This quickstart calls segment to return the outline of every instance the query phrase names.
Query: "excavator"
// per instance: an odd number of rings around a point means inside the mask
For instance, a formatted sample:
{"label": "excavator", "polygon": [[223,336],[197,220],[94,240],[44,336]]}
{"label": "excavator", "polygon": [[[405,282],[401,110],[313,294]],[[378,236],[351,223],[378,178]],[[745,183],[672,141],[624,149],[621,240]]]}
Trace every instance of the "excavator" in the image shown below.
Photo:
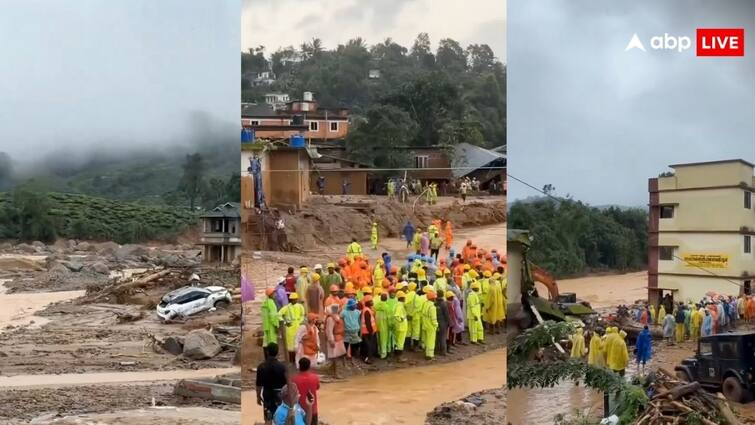
{"label": "excavator", "polygon": [[[521,329],[525,329],[545,320],[566,321],[581,321],[586,324],[598,319],[598,315],[587,302],[578,300],[575,293],[565,292],[560,292],[555,278],[543,268],[531,262],[528,257],[530,246],[530,238],[514,235],[514,241],[519,244],[517,251],[518,255],[512,256],[512,249],[509,250],[509,258],[516,258],[519,262],[509,275],[509,288],[520,291],[521,299],[515,300],[513,296],[509,296],[509,302],[519,304],[512,312],[511,319]],[[539,294],[536,282],[541,283],[548,291],[547,298]]]}

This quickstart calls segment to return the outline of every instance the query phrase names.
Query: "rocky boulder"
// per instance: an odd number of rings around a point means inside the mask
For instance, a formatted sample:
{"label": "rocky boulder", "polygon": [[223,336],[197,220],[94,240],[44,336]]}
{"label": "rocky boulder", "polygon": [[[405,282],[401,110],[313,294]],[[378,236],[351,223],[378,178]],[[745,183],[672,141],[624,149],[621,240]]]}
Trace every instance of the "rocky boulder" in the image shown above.
{"label": "rocky boulder", "polygon": [[212,358],[222,351],[220,344],[214,335],[208,331],[199,329],[189,332],[184,339],[183,354],[184,357],[195,360],[200,360]]}
{"label": "rocky boulder", "polygon": [[96,273],[108,275],[110,271],[109,267],[104,262],[98,261],[91,265],[91,269]]}
{"label": "rocky boulder", "polygon": [[123,260],[132,257],[140,257],[148,254],[149,250],[145,247],[138,245],[128,244],[120,247],[115,253],[115,257],[120,260]]}
{"label": "rocky boulder", "polygon": [[120,247],[117,243],[113,242],[105,242],[101,243],[96,247],[100,254],[106,256],[111,256],[115,254]]}

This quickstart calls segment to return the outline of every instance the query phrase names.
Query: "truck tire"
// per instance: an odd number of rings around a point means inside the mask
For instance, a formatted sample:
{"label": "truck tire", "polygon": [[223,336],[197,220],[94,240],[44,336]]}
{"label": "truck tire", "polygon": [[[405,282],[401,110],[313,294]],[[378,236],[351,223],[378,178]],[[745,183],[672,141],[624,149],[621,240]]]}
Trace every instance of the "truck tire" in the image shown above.
{"label": "truck tire", "polygon": [[731,376],[725,379],[722,385],[722,391],[725,397],[729,400],[735,402],[742,402],[745,397],[745,392],[746,392],[738,378]]}
{"label": "truck tire", "polygon": [[678,370],[674,373],[678,379],[683,382],[692,382],[691,378],[687,372],[683,370]]}

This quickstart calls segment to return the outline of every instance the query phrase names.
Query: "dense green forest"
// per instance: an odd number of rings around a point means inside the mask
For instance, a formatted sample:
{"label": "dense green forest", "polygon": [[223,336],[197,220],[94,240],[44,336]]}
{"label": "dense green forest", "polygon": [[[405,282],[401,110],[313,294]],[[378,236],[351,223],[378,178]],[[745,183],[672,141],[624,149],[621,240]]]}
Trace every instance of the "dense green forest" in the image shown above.
{"label": "dense green forest", "polygon": [[531,260],[557,277],[575,276],[600,270],[622,271],[639,270],[647,265],[647,212],[639,208],[623,208],[613,207],[599,209],[571,199],[538,198],[537,200],[514,202],[510,207],[508,218],[508,228],[529,230],[533,238],[530,256]]}
{"label": "dense green forest", "polygon": [[184,208],[149,206],[77,194],[48,193],[23,187],[11,193],[0,193],[0,239],[18,239],[31,241],[36,240],[52,243],[57,237],[94,240],[112,240],[119,243],[129,243],[160,239],[169,240],[180,234],[197,221],[197,216],[190,209]]}
{"label": "dense green forest", "polygon": [[[391,153],[390,148],[400,146],[453,145],[464,142],[486,147],[506,145],[506,135],[506,69],[487,44],[475,44],[463,47],[453,39],[441,39],[433,52],[428,34],[420,33],[411,47],[402,46],[390,39],[370,46],[361,38],[355,38],[328,51],[317,38],[300,46],[280,48],[268,56],[263,46],[242,53],[242,101],[263,103],[265,92],[285,92],[293,99],[300,97],[304,91],[314,92],[316,100],[324,107],[347,107],[352,109],[354,124],[348,138],[349,154],[356,159],[378,166],[406,166],[406,155]],[[251,80],[260,72],[273,70],[276,80],[271,86],[253,86]],[[379,78],[370,78],[370,70],[379,71]]]}

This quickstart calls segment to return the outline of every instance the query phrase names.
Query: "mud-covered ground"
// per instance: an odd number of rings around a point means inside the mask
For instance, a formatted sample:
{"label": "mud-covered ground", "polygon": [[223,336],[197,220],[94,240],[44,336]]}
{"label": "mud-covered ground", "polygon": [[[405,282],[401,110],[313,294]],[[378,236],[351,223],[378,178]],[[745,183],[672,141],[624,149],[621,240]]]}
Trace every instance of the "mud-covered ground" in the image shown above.
{"label": "mud-covered ground", "polygon": [[458,425],[505,424],[506,392],[504,388],[493,389],[477,392],[454,402],[443,403],[427,415],[426,425],[446,425],[451,424]]}
{"label": "mud-covered ground", "polygon": [[157,383],[141,383],[110,385],[77,386],[30,389],[3,389],[0,393],[0,421],[5,420],[26,421],[41,417],[53,418],[58,417],[111,412],[130,409],[145,409],[151,406],[153,397],[157,406],[201,406],[234,411],[238,411],[239,406],[199,400],[183,400],[173,394],[173,381]]}
{"label": "mud-covered ground", "polygon": [[[170,290],[187,285],[190,273],[199,273],[203,285],[220,285],[232,289],[238,287],[238,268],[200,265],[193,247],[180,247],[77,243],[71,241],[49,246],[38,243],[0,246],[0,299],[4,307],[0,315],[0,423],[21,423],[50,411],[60,416],[134,409],[150,406],[152,397],[165,404],[177,404],[172,395],[175,376],[165,375],[158,378],[138,377],[139,383],[105,383],[119,372],[149,372],[213,369],[228,371],[232,366],[240,340],[240,305],[236,301],[226,309],[202,313],[183,321],[165,322],[158,318],[154,309],[160,297]],[[154,342],[170,337],[181,338],[194,329],[210,329],[224,348],[217,356],[207,360],[191,360],[168,353]],[[133,289],[120,290],[120,285],[161,270],[170,270],[170,274]],[[127,422],[132,412],[102,421],[113,424],[152,423],[153,418],[144,417],[142,422]],[[53,384],[60,381],[76,386],[67,387]],[[214,423],[210,414],[208,422],[176,422],[181,423]],[[202,404],[195,401],[186,401],[191,405]]]}

